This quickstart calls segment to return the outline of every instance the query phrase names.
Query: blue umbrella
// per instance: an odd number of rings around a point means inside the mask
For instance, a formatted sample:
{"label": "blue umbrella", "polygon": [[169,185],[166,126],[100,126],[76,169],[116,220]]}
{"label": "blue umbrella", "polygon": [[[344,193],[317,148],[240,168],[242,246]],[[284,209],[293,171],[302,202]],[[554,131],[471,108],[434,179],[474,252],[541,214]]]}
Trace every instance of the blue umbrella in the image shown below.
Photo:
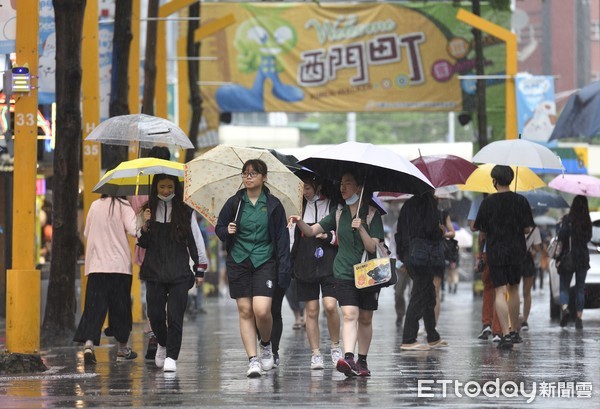
{"label": "blue umbrella", "polygon": [[545,211],[551,208],[569,208],[569,205],[565,199],[560,195],[556,193],[553,193],[542,190],[531,190],[533,191],[520,192],[521,195],[525,197],[528,201],[532,209],[539,211]]}
{"label": "blue umbrella", "polygon": [[565,138],[589,138],[600,136],[600,80],[582,88],[570,97],[561,114],[550,137],[550,140]]}

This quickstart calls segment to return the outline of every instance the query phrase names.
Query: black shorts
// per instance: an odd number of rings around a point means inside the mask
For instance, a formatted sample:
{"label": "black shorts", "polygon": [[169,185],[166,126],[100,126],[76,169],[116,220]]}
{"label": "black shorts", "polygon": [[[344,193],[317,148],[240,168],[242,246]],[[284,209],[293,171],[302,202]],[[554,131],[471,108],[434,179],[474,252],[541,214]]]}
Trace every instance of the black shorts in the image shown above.
{"label": "black shorts", "polygon": [[535,263],[532,256],[528,253],[526,256],[522,266],[522,277],[526,278],[527,277],[534,277],[536,274],[536,270]]}
{"label": "black shorts", "polygon": [[327,276],[322,278],[317,282],[312,283],[304,282],[296,278],[297,288],[297,296],[299,302],[305,301],[318,300],[321,292],[323,297],[331,297],[336,298],[335,279],[333,276]]}
{"label": "black shorts", "polygon": [[275,259],[271,259],[264,263],[258,267],[254,267],[249,257],[240,263],[236,263],[231,256],[228,256],[226,262],[230,296],[232,299],[260,296],[272,297],[276,280],[276,264]]}
{"label": "black shorts", "polygon": [[513,265],[489,265],[490,272],[490,276],[494,285],[494,288],[500,287],[504,285],[515,285],[519,284],[521,279],[522,273],[522,264],[517,264]]}
{"label": "black shorts", "polygon": [[357,289],[353,280],[343,280],[335,279],[335,289],[338,302],[340,306],[357,306],[363,310],[374,311],[378,309],[378,300],[380,289],[375,290],[365,289]]}

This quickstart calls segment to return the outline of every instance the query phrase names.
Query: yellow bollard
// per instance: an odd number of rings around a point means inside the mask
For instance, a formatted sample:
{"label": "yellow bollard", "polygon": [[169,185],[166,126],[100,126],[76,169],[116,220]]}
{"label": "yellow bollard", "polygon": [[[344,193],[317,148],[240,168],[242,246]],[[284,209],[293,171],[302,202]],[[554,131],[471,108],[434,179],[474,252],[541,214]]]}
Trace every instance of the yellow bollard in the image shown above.
{"label": "yellow bollard", "polygon": [[[40,345],[40,298],[41,274],[40,270],[13,270],[7,270],[7,294],[6,317],[6,347],[8,352],[29,353],[39,353]],[[37,334],[37,336],[32,336],[32,334]]]}

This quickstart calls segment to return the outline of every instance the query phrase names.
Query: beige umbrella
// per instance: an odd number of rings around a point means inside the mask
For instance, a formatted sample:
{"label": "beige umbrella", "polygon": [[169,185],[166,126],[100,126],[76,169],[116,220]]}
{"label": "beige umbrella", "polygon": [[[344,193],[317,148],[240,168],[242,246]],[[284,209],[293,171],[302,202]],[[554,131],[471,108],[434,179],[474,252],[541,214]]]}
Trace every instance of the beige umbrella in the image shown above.
{"label": "beige umbrella", "polygon": [[229,197],[235,194],[243,185],[241,175],[242,166],[248,159],[261,159],[267,164],[268,170],[266,186],[282,203],[287,216],[294,214],[301,214],[303,187],[303,182],[296,176],[270,152],[262,149],[246,148],[227,145],[220,145],[185,164],[184,189],[184,201],[204,216],[209,223],[216,225],[219,212]]}

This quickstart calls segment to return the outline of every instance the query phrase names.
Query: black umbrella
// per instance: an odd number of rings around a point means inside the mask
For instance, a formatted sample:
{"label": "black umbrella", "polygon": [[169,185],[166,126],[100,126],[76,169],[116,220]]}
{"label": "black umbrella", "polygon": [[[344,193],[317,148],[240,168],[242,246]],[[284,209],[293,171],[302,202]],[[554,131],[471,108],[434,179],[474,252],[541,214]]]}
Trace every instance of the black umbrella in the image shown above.
{"label": "black umbrella", "polygon": [[571,96],[560,115],[549,140],[565,138],[590,138],[600,136],[600,80],[582,88]]}
{"label": "black umbrella", "polygon": [[569,208],[569,205],[564,198],[560,195],[556,193],[552,193],[542,190],[531,190],[533,191],[519,192],[529,201],[530,207],[536,211],[545,211],[551,208]]}
{"label": "black umbrella", "polygon": [[291,171],[294,172],[298,171],[303,167],[298,164],[298,159],[294,155],[288,154],[284,154],[274,149],[269,149],[257,147],[251,147],[254,149],[266,149],[272,154],[284,165]]}

